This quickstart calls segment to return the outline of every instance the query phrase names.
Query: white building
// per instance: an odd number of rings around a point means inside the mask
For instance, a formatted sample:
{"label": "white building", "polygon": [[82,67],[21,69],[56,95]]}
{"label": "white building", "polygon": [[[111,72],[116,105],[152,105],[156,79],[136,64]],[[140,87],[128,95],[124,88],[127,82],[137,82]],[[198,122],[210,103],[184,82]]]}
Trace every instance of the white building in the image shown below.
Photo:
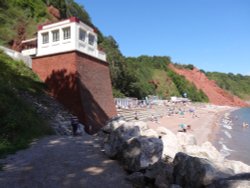
{"label": "white building", "polygon": [[65,20],[50,24],[45,25],[41,25],[38,27],[37,38],[30,39],[28,40],[22,41],[24,48],[22,51],[22,55],[38,56],[36,57],[42,56],[60,53],[72,51],[78,51],[89,55],[104,61],[106,61],[106,54],[98,49],[97,40],[97,35],[94,30],[94,29],[85,24],[75,17],[70,18]]}

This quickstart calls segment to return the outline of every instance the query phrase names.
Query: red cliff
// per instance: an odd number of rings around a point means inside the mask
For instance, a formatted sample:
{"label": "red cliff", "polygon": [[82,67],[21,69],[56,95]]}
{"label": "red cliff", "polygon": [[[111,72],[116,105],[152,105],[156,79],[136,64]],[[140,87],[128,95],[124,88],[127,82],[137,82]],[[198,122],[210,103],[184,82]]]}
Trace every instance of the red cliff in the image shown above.
{"label": "red cliff", "polygon": [[247,103],[239,98],[239,97],[233,95],[224,90],[217,85],[215,81],[211,80],[208,79],[205,74],[201,72],[196,68],[192,70],[186,69],[179,69],[175,67],[172,64],[168,66],[178,74],[181,75],[185,76],[186,79],[194,84],[197,88],[202,90],[208,97],[209,98],[209,102],[216,105],[238,106],[242,107],[247,106]]}

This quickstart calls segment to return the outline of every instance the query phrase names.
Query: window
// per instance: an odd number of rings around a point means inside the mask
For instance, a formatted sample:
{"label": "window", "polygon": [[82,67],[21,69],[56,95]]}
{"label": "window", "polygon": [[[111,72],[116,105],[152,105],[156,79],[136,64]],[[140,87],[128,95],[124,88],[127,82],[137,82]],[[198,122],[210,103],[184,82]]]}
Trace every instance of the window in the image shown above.
{"label": "window", "polygon": [[52,41],[54,42],[59,41],[59,30],[54,30],[56,31],[52,31]]}
{"label": "window", "polygon": [[63,28],[63,35],[64,41],[66,39],[70,39],[71,36],[70,27],[66,27],[68,28]]}
{"label": "window", "polygon": [[42,33],[42,43],[44,44],[49,43],[49,34],[47,31],[46,33]]}
{"label": "window", "polygon": [[84,41],[85,41],[86,35],[86,31],[82,29],[79,29],[79,40]]}
{"label": "window", "polygon": [[95,36],[91,34],[89,34],[88,38],[88,42],[90,45],[94,45],[95,40]]}

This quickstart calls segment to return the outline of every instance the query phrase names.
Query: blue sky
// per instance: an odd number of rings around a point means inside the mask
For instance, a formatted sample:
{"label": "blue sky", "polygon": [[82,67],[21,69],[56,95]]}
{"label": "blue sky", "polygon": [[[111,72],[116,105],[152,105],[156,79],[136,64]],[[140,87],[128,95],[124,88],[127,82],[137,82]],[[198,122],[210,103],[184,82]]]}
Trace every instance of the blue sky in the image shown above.
{"label": "blue sky", "polygon": [[110,35],[114,37],[117,42],[122,53],[126,56],[155,55],[165,55],[170,56],[173,62],[185,64],[192,64],[199,68],[206,71],[231,72],[237,74],[250,75],[250,0],[76,0],[79,4],[84,6],[90,16],[92,21],[106,36]]}

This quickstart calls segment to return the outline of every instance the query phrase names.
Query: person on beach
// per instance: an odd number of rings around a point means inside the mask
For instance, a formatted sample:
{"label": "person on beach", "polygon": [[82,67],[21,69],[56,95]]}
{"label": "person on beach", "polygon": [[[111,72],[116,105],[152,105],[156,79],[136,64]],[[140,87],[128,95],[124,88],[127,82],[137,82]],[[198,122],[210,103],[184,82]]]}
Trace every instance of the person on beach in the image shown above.
{"label": "person on beach", "polygon": [[190,107],[189,111],[192,115],[192,118],[194,118],[198,117],[195,112],[195,109],[191,108]]}
{"label": "person on beach", "polygon": [[191,125],[187,125],[187,129],[186,130],[190,132],[193,131],[191,127]]}
{"label": "person on beach", "polygon": [[178,132],[186,132],[187,130],[187,125],[183,123],[179,124],[180,131],[179,129]]}

